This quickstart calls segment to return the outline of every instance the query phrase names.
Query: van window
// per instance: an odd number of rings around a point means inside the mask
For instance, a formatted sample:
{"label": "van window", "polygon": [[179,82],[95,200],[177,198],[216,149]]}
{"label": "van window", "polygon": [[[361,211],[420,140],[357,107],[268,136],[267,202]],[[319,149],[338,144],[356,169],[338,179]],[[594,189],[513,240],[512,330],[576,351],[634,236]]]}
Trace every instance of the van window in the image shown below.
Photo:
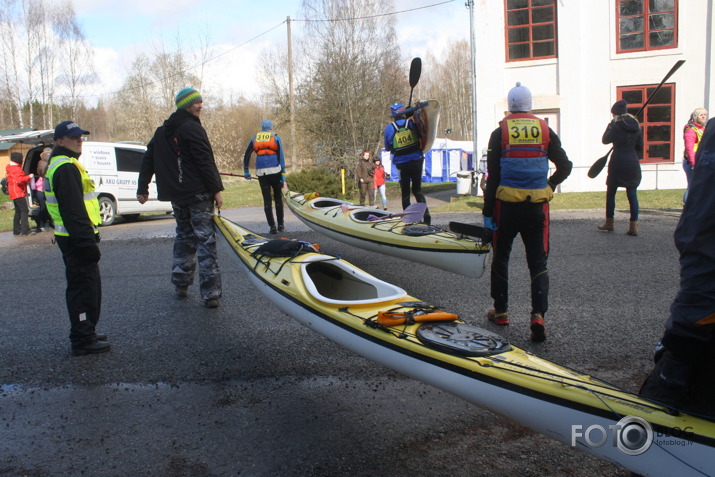
{"label": "van window", "polygon": [[121,172],[140,172],[142,159],[144,155],[143,151],[128,149],[116,148],[117,169]]}

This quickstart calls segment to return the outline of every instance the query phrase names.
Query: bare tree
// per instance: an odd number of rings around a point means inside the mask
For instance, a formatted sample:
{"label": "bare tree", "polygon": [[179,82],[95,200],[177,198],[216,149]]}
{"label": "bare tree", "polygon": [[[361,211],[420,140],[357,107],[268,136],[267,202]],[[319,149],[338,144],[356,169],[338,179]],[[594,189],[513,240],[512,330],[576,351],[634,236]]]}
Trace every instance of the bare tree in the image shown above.
{"label": "bare tree", "polygon": [[451,129],[452,139],[463,140],[470,140],[472,136],[472,129],[470,67],[471,61],[469,43],[465,41],[457,41],[447,48],[448,53],[441,63],[432,55],[426,57],[421,84],[421,93],[427,97],[440,100],[442,107],[440,125],[441,129]]}
{"label": "bare tree", "polygon": [[2,79],[3,89],[5,94],[16,113],[16,117],[14,119],[19,127],[24,127],[24,122],[22,114],[23,97],[22,96],[22,85],[20,71],[20,66],[18,63],[20,57],[19,52],[18,38],[20,34],[16,26],[16,21],[15,17],[17,0],[0,0],[0,63],[2,70]]}
{"label": "bare tree", "polygon": [[72,0],[62,0],[59,8],[54,12],[57,17],[56,30],[67,60],[63,64],[61,73],[59,77],[60,84],[66,88],[68,92],[67,101],[70,107],[72,117],[76,117],[77,109],[80,104],[80,88],[97,82],[97,77],[93,69],[93,54],[76,19]]}
{"label": "bare tree", "polygon": [[[351,173],[360,149],[378,150],[387,117],[388,105],[403,96],[407,83],[396,40],[393,17],[384,14],[393,11],[393,2],[389,0],[302,0],[302,10],[305,24],[305,32],[295,47],[296,109],[296,134],[301,141],[298,156],[309,158],[311,162],[334,170],[346,167]],[[288,102],[288,86],[284,51],[279,50],[270,55],[263,72],[264,84],[271,93],[274,117],[287,122]]]}

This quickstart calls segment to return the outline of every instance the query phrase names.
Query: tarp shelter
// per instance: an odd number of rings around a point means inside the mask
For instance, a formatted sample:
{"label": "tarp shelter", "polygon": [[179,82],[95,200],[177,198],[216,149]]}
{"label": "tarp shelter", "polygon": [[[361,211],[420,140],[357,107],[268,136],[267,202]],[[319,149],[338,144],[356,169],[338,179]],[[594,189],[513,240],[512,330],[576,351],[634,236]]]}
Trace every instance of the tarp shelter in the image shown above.
{"label": "tarp shelter", "polygon": [[[455,141],[444,138],[436,138],[432,148],[425,155],[425,160],[422,177],[422,182],[445,182],[450,181],[455,182],[457,172],[464,170],[475,170],[477,165],[473,160],[473,142],[469,141]],[[382,162],[386,170],[390,172],[390,181],[395,181],[399,180],[399,172],[392,162],[390,153],[382,148],[381,155]]]}

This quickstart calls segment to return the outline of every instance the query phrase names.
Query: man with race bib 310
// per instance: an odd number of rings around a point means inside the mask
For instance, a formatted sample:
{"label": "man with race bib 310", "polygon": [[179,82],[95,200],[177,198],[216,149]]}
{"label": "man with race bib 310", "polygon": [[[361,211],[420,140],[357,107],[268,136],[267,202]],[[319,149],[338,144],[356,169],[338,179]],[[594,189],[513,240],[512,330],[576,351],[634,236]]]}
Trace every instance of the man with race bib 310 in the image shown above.
{"label": "man with race bib 310", "polygon": [[[517,234],[521,234],[531,278],[531,341],[540,342],[546,339],[544,316],[548,308],[549,280],[547,266],[550,221],[549,204],[556,186],[569,176],[572,165],[561,145],[559,138],[544,120],[529,113],[532,107],[532,96],[530,90],[519,83],[507,93],[509,113],[491,135],[488,146],[487,161],[488,177],[483,209],[484,225],[493,231],[493,255],[491,273],[491,295],[494,301],[494,308],[488,311],[487,318],[499,326],[508,325],[508,274],[509,260],[513,242]],[[549,178],[549,160],[556,166],[555,173]]]}

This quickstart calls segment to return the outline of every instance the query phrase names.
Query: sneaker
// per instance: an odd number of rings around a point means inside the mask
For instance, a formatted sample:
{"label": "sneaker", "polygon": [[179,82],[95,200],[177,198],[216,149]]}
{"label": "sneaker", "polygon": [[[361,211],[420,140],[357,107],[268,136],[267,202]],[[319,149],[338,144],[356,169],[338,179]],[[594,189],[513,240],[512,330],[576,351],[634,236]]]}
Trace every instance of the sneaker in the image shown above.
{"label": "sneaker", "polygon": [[97,354],[107,352],[111,349],[111,344],[105,341],[93,341],[91,342],[85,343],[78,345],[72,347],[72,353],[76,356],[82,356],[90,354]]}
{"label": "sneaker", "polygon": [[281,232],[285,231],[285,229],[284,225],[280,224],[279,224],[277,228],[278,233],[279,232]]}
{"label": "sneaker", "polygon": [[269,234],[273,235],[277,234],[277,230],[275,226],[271,226],[270,229]]}
{"label": "sneaker", "polygon": [[204,303],[207,308],[216,308],[219,306],[219,302],[218,299],[214,298],[210,299],[204,300]]}
{"label": "sneaker", "polygon": [[497,313],[495,309],[490,309],[487,314],[487,319],[492,322],[499,326],[505,326],[509,325],[508,313],[506,312],[501,313]]}
{"label": "sneaker", "polygon": [[543,342],[546,338],[544,319],[542,313],[531,313],[531,323],[530,327],[531,331],[531,340],[535,342]]}
{"label": "sneaker", "polygon": [[186,298],[188,294],[188,288],[187,286],[183,286],[177,285],[175,288],[175,293],[178,298]]}

